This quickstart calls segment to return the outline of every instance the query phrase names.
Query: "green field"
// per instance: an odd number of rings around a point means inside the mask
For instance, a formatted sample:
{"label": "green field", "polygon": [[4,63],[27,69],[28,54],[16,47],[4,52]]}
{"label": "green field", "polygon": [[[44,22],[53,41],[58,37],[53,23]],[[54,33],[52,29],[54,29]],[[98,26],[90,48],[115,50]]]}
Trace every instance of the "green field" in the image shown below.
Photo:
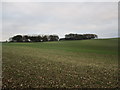
{"label": "green field", "polygon": [[97,39],[95,40],[85,40],[67,41],[49,42],[29,43],[3,43],[2,46],[2,59],[3,63],[2,67],[3,71],[3,88],[52,88],[50,87],[59,88],[63,88],[61,87],[70,88],[114,88],[118,87],[118,39],[105,39],[101,40]]}

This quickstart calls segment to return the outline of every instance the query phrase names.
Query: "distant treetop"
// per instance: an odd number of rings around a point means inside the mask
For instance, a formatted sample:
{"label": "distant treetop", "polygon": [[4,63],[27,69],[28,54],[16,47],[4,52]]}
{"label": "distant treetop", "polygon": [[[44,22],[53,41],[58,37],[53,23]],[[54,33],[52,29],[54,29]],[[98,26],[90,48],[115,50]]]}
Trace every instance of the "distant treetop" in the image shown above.
{"label": "distant treetop", "polygon": [[9,39],[10,42],[41,42],[52,41],[67,40],[78,40],[93,39],[97,38],[99,37],[95,34],[77,34],[69,33],[71,34],[67,34],[66,33],[65,38],[60,38],[60,40],[58,35],[36,35],[32,36],[28,35],[17,35],[10,38]]}

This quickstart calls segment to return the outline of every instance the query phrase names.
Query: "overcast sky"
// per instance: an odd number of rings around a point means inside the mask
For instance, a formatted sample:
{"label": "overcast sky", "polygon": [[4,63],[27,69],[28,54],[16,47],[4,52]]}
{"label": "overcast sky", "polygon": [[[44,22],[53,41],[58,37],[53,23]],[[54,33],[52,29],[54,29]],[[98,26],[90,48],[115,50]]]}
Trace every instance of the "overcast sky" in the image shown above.
{"label": "overcast sky", "polygon": [[60,37],[64,37],[65,34],[72,33],[91,33],[96,34],[100,37],[98,38],[108,38],[117,37],[118,35],[118,3],[116,2],[65,2],[40,2],[3,2],[2,5],[2,13],[3,17],[2,18],[3,20],[2,25],[3,23],[2,39],[0,37],[0,40],[7,40],[10,37],[17,34],[27,35],[38,34],[56,34],[60,36]]}

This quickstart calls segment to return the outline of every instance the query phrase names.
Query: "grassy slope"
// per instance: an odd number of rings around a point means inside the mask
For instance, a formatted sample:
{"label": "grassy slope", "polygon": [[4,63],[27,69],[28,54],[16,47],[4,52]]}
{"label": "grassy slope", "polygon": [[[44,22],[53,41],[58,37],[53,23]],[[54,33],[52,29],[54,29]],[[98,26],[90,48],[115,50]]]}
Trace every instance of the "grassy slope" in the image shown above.
{"label": "grassy slope", "polygon": [[0,90],[2,86],[2,67],[1,69],[2,65],[2,43],[0,43]]}
{"label": "grassy slope", "polygon": [[22,88],[29,87],[39,88],[42,87],[93,87],[91,88],[100,87],[117,87],[117,63],[118,57],[117,53],[118,45],[118,39],[111,39],[107,40],[89,40],[69,41],[52,42],[36,43],[4,43],[3,46],[3,87],[24,87]]}

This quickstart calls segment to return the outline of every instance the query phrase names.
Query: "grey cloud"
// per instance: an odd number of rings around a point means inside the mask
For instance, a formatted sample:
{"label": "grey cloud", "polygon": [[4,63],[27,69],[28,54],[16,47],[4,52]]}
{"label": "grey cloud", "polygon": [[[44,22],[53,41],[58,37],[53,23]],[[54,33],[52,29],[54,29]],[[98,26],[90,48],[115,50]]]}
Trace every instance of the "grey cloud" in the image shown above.
{"label": "grey cloud", "polygon": [[5,40],[9,38],[11,36],[17,34],[57,34],[61,37],[64,37],[64,34],[72,32],[75,33],[94,33],[98,34],[99,37],[113,37],[117,36],[117,20],[118,18],[117,3],[97,3],[93,2],[89,3],[24,3],[26,2],[22,3],[23,2],[19,3],[3,3],[3,40]]}

